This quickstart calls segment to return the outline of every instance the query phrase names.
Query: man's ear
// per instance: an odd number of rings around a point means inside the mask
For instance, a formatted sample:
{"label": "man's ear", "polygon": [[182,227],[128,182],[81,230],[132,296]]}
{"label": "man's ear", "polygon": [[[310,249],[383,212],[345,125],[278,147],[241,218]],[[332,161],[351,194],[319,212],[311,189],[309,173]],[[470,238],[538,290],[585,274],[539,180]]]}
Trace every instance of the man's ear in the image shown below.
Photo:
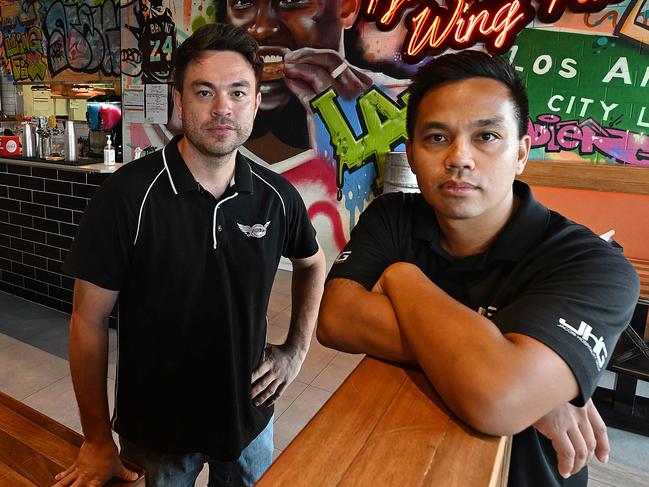
{"label": "man's ear", "polygon": [[409,139],[405,141],[406,151],[408,162],[413,173],[416,174],[416,171],[414,163],[414,159],[412,153],[412,145],[410,140]]}
{"label": "man's ear", "polygon": [[518,157],[516,171],[516,175],[522,174],[526,165],[531,147],[531,137],[526,134],[519,140]]}
{"label": "man's ear", "polygon": [[175,108],[178,117],[181,121],[183,119],[182,112],[182,94],[175,88],[173,88],[172,95]]}
{"label": "man's ear", "polygon": [[344,29],[348,29],[353,26],[359,12],[361,5],[361,0],[340,0],[339,11],[339,15],[341,20],[341,24]]}

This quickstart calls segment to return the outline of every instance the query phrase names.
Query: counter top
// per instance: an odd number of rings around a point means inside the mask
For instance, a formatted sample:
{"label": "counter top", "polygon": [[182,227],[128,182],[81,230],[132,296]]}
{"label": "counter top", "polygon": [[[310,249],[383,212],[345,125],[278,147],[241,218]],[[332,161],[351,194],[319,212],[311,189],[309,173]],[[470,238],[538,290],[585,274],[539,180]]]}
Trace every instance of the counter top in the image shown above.
{"label": "counter top", "polygon": [[449,413],[421,371],[399,367],[367,357],[363,360],[326,404],[276,460],[258,483],[257,487],[290,486],[356,486],[375,485],[457,487],[505,487],[508,479],[511,437],[490,437],[475,432]]}
{"label": "counter top", "polygon": [[53,161],[48,161],[40,159],[29,158],[9,157],[5,156],[0,158],[0,163],[2,163],[38,167],[42,167],[61,170],[91,173],[113,173],[123,166],[126,163],[117,163],[113,166],[108,166],[101,162],[96,162],[90,159],[88,164],[80,165],[70,165]]}

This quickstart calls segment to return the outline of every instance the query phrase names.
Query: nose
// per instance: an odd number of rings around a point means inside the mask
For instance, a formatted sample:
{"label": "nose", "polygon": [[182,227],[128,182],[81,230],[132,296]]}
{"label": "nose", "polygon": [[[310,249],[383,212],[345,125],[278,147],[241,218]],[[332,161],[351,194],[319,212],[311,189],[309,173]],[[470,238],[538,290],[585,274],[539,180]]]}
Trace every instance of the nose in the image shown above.
{"label": "nose", "polygon": [[450,145],[444,161],[445,167],[447,171],[466,170],[472,170],[475,166],[473,155],[471,150],[471,146],[470,142],[461,137],[457,137]]}
{"label": "nose", "polygon": [[232,103],[227,93],[223,92],[217,92],[214,96],[211,108],[211,112],[212,116],[218,117],[223,116],[227,116],[231,114],[232,108]]}
{"label": "nose", "polygon": [[259,41],[269,38],[278,33],[280,28],[277,13],[269,0],[259,2],[259,4],[255,18],[252,24],[247,29],[249,34],[254,38]]}

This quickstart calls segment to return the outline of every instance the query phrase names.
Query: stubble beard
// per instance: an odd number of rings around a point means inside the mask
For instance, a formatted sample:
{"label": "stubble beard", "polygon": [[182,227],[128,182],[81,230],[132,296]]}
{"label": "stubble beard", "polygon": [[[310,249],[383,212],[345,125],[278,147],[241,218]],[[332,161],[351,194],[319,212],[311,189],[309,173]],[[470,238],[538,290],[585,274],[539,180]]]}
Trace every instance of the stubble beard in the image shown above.
{"label": "stubble beard", "polygon": [[227,160],[233,152],[245,143],[249,137],[252,127],[246,128],[238,124],[233,124],[236,136],[227,141],[228,137],[211,136],[207,133],[203,133],[204,128],[194,129],[193,124],[190,123],[188,129],[185,128],[185,136],[189,141],[201,154],[210,159]]}

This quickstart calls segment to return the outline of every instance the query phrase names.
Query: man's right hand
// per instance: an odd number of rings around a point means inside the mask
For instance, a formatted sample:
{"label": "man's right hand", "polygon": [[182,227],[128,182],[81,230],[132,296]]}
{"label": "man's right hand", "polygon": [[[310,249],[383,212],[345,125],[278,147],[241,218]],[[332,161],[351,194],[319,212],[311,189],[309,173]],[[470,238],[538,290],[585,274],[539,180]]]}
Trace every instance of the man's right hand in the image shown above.
{"label": "man's right hand", "polygon": [[557,455],[559,474],[565,478],[575,474],[588,464],[594,453],[598,460],[604,463],[608,462],[609,448],[609,443],[605,424],[591,400],[589,400],[584,407],[578,408],[567,403],[555,409],[542,418],[533,425],[538,431],[551,440]]}
{"label": "man's right hand", "polygon": [[115,442],[111,441],[99,443],[84,441],[76,461],[67,469],[55,476],[56,483],[52,487],[101,487],[109,480],[114,477],[118,478],[124,481],[135,481],[139,477],[137,473],[127,469],[122,463]]}
{"label": "man's right hand", "polygon": [[373,80],[366,72],[349,64],[341,54],[336,51],[328,49],[319,49],[304,47],[287,53],[284,58],[285,83],[308,112],[312,112],[308,101],[333,86],[338,94],[346,100],[352,100],[373,85]]}

